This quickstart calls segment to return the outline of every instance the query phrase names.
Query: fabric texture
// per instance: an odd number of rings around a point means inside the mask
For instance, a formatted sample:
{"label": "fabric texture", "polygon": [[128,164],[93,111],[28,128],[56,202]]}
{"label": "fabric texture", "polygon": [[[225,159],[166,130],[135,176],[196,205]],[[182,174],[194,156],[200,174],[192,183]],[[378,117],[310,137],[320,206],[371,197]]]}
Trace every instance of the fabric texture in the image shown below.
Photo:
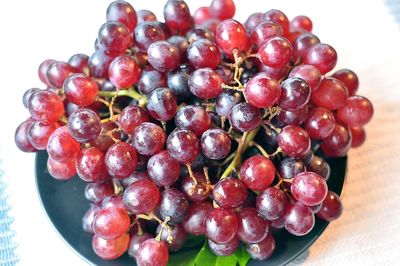
{"label": "fabric texture", "polygon": [[9,214],[10,208],[8,201],[7,188],[2,178],[4,173],[1,166],[1,160],[0,163],[0,266],[10,266],[15,265],[18,261],[18,257],[15,252],[17,247],[16,243],[12,240],[15,235],[15,231],[11,230],[11,225],[14,220]]}

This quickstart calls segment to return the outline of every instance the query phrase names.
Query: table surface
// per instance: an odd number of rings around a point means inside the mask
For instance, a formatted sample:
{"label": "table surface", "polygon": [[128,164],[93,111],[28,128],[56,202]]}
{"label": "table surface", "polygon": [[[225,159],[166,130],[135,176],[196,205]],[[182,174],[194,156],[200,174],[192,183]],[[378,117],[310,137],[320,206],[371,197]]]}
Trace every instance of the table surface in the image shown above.
{"label": "table surface", "polygon": [[[243,21],[250,12],[262,12],[274,8],[284,10],[290,18],[300,14],[309,15],[314,21],[314,31],[322,41],[333,45],[338,52],[339,58],[337,68],[349,68],[355,70],[361,80],[360,93],[371,99],[375,107],[375,119],[366,127],[368,138],[364,146],[350,152],[348,176],[342,196],[345,210],[341,218],[332,223],[312,247],[291,265],[393,265],[400,262],[400,206],[400,175],[398,169],[400,162],[400,74],[399,64],[400,60],[400,0],[360,1],[337,0],[330,3],[316,0],[302,1],[273,1],[237,0],[237,19]],[[35,189],[34,172],[34,155],[21,153],[14,146],[13,136],[15,127],[29,115],[20,102],[23,92],[30,87],[41,86],[36,74],[37,67],[43,59],[52,58],[65,61],[74,53],[91,53],[98,27],[105,21],[105,11],[109,1],[102,0],[80,1],[76,0],[64,1],[8,1],[0,3],[0,19],[2,27],[0,46],[1,97],[0,112],[2,119],[0,134],[0,157],[3,161],[4,179],[8,185],[9,201],[12,206],[11,214],[15,219],[13,226],[17,233],[15,240],[19,246],[17,252],[21,258],[20,265],[80,265],[86,265],[75,253],[68,248],[53,229],[43,212]],[[162,1],[148,0],[144,1],[131,1],[137,10],[146,8],[155,10],[158,17],[162,18]],[[193,10],[202,4],[194,0],[188,2]]]}

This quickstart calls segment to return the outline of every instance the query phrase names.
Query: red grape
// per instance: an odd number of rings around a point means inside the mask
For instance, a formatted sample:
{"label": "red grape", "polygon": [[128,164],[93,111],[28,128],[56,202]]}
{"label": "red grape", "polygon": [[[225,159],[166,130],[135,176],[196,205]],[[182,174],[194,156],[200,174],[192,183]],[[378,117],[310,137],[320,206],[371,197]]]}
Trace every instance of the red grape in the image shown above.
{"label": "red grape", "polygon": [[179,65],[181,66],[177,69],[168,73],[168,77],[167,81],[168,87],[176,97],[178,101],[181,101],[186,99],[192,95],[189,88],[188,82],[191,72],[192,74],[193,68],[189,65]]}
{"label": "red grape", "polygon": [[307,52],[303,59],[304,64],[314,65],[317,69],[318,68],[321,73],[321,74],[325,74],[330,71],[336,66],[337,58],[337,54],[334,48],[327,44],[318,43],[311,47]]}
{"label": "red grape", "polygon": [[272,255],[275,250],[276,246],[275,241],[272,235],[268,233],[268,236],[258,243],[253,243],[248,245],[247,247],[247,251],[253,259],[259,260],[263,260],[267,259]]}
{"label": "red grape", "polygon": [[137,16],[135,10],[129,3],[122,0],[118,0],[113,2],[108,6],[106,15],[107,21],[117,21],[123,24],[132,32],[134,29],[137,23]]}
{"label": "red grape", "polygon": [[300,127],[292,125],[288,125],[290,126],[285,126],[282,130],[278,135],[278,143],[282,150],[285,154],[291,157],[300,158],[304,157],[311,147],[311,142],[309,137],[306,131]]}
{"label": "red grape", "polygon": [[74,176],[75,176],[77,170],[76,170],[75,166],[76,162],[75,157],[70,160],[65,162],[58,162],[54,160],[49,157],[47,161],[47,168],[49,172],[50,175],[59,180],[69,180]]}
{"label": "red grape", "polygon": [[265,75],[259,74],[250,79],[247,83],[245,89],[244,94],[248,102],[252,105],[259,108],[265,108],[270,107],[277,103],[281,94],[281,88],[277,80],[269,78]]}
{"label": "red grape", "polygon": [[64,92],[68,100],[73,103],[81,107],[85,107],[90,105],[94,102],[99,90],[98,86],[94,79],[88,77],[83,74],[74,74],[67,78],[64,84]]}
{"label": "red grape", "polygon": [[206,231],[205,231],[207,238],[216,243],[221,244],[225,244],[233,240],[237,234],[238,228],[238,220],[236,215],[233,210],[229,209],[217,208],[209,212],[205,221],[205,225]]}
{"label": "red grape", "polygon": [[292,69],[290,73],[289,72],[289,77],[297,77],[303,79],[309,86],[312,92],[314,92],[318,87],[321,81],[321,74],[319,70],[315,67],[311,65],[299,65]]}
{"label": "red grape", "polygon": [[176,98],[171,91],[167,88],[157,88],[150,93],[147,100],[147,109],[150,115],[154,118],[161,121],[167,121],[171,119],[175,116],[177,109],[177,102]]}
{"label": "red grape", "polygon": [[30,96],[35,92],[41,89],[36,88],[32,88],[25,91],[25,92],[22,99],[23,105],[27,108],[28,108],[28,104]]}
{"label": "red grape", "polygon": [[307,105],[304,106],[294,111],[289,111],[284,109],[280,109],[276,117],[277,123],[280,126],[292,125],[296,125],[300,126],[301,125],[306,121],[309,111],[309,109]]}
{"label": "red grape", "polygon": [[332,74],[332,77],[338,79],[336,80],[340,80],[345,85],[348,90],[348,94],[351,96],[356,94],[357,90],[358,90],[359,84],[358,76],[352,70],[346,69],[341,69]]}
{"label": "red grape", "polygon": [[300,160],[288,157],[281,161],[278,169],[280,176],[284,179],[291,179],[295,177],[298,174],[305,171],[306,169],[305,164]]}
{"label": "red grape", "polygon": [[313,228],[315,223],[315,219],[314,215],[312,211],[309,207],[302,205],[300,203],[296,203],[288,206],[285,212],[284,216],[285,222],[284,220],[285,229],[290,233],[296,236],[302,236],[308,234]]}
{"label": "red grape", "polygon": [[187,164],[193,162],[197,157],[200,151],[198,139],[194,133],[188,130],[184,129],[176,129],[168,136],[167,143],[167,149],[169,153],[173,158],[181,163]]}
{"label": "red grape", "polygon": [[76,156],[80,150],[80,145],[71,135],[66,127],[67,126],[63,126],[58,128],[53,132],[49,138],[46,149],[50,157],[54,160],[60,162],[65,162]]}
{"label": "red grape", "polygon": [[204,132],[201,138],[201,148],[202,152],[206,157],[210,159],[217,160],[225,158],[229,153],[231,149],[231,140],[228,134],[224,130],[216,128],[217,129],[210,129]]}
{"label": "red grape", "polygon": [[95,205],[91,205],[82,218],[82,227],[85,232],[90,234],[94,234],[93,228],[92,226],[94,217],[99,210],[101,209],[99,206]]}
{"label": "red grape", "polygon": [[213,198],[216,204],[224,208],[234,208],[238,207],[243,204],[247,197],[247,189],[239,179],[235,178],[226,178],[222,179],[216,183],[213,189]]}
{"label": "red grape", "polygon": [[265,21],[261,22],[255,26],[251,33],[251,40],[255,46],[256,49],[260,48],[262,45],[268,38],[277,36],[281,36],[283,35],[283,31],[281,26],[277,23],[270,21]]}
{"label": "red grape", "polygon": [[180,174],[180,167],[179,162],[172,158],[167,151],[161,151],[150,158],[147,164],[147,170],[149,176],[157,186],[169,187],[173,185],[178,179]]}
{"label": "red grape", "polygon": [[136,152],[133,147],[125,142],[118,142],[111,146],[108,150],[105,156],[105,161],[107,169],[110,175],[117,178],[122,179],[127,177],[131,175],[135,171],[137,164],[137,157]]}
{"label": "red grape", "polygon": [[55,93],[51,91],[45,90],[39,90],[34,92],[29,99],[28,104],[28,109],[33,119],[43,122],[45,124],[50,124],[58,121],[58,120],[64,113],[64,106],[62,101],[60,97]]}
{"label": "red grape", "polygon": [[169,0],[165,3],[163,13],[165,21],[168,27],[171,31],[176,32],[183,34],[187,32],[192,27],[194,23],[192,18],[190,12],[188,5],[182,0]]}
{"label": "red grape", "polygon": [[140,78],[137,83],[137,87],[140,93],[146,95],[150,94],[150,92],[157,88],[163,87],[167,87],[167,78],[165,74],[160,72],[159,72],[150,66],[148,66],[142,70]]}
{"label": "red grape", "polygon": [[206,39],[199,39],[191,44],[188,48],[187,53],[188,59],[191,65],[196,68],[203,68],[207,67],[215,69],[220,63],[221,59],[221,55],[217,46],[212,42]]}
{"label": "red grape", "polygon": [[323,201],[327,194],[328,189],[325,181],[322,177],[315,173],[311,172],[304,172],[295,176],[291,185],[291,192],[293,197],[299,202],[307,206],[314,206],[319,204]]}
{"label": "red grape", "polygon": [[244,26],[249,35],[250,34],[251,34],[256,26],[261,23],[265,20],[264,17],[264,13],[258,12],[254,12],[256,13],[252,13],[247,19],[244,24]]}
{"label": "red grape", "polygon": [[139,266],[166,266],[169,258],[168,247],[165,242],[155,240],[154,237],[146,240],[139,245],[139,249],[137,251],[136,257],[136,261]]}
{"label": "red grape", "polygon": [[195,136],[200,136],[207,130],[211,127],[211,121],[209,116],[203,108],[199,106],[188,105],[180,108],[176,114],[175,119],[175,123],[177,127],[183,129],[187,129],[191,131],[197,135]]}
{"label": "red grape", "polygon": [[154,22],[145,22],[137,24],[139,25],[134,29],[134,35],[135,43],[137,47],[143,50],[147,51],[147,50],[151,44],[157,41],[162,41],[166,39],[165,33],[164,32],[160,25]]}
{"label": "red grape", "polygon": [[210,8],[208,7],[200,7],[194,12],[193,17],[194,21],[196,25],[198,25],[202,24],[208,20],[211,19]]}
{"label": "red grape", "polygon": [[209,196],[211,193],[211,189],[207,188],[206,179],[205,175],[201,172],[195,172],[194,175],[195,180],[196,178],[197,184],[195,182],[192,177],[188,176],[184,177],[181,182],[181,190],[187,197],[190,201],[197,202],[201,202],[207,200]]}
{"label": "red grape", "polygon": [[108,196],[102,200],[101,205],[102,209],[110,208],[114,208],[121,209],[125,211],[126,211],[126,208],[123,199],[124,198],[120,195],[111,195],[113,196]]}
{"label": "red grape", "polygon": [[361,146],[365,141],[366,139],[366,134],[365,130],[361,127],[350,127],[350,129],[352,137],[351,147],[354,148]]}
{"label": "red grape", "polygon": [[187,233],[183,227],[182,224],[176,224],[172,226],[170,226],[171,232],[172,241],[168,242],[168,238],[170,235],[169,231],[164,229],[160,224],[157,228],[156,233],[160,233],[161,229],[162,231],[160,240],[163,241],[168,244],[168,247],[170,251],[174,251],[174,252],[178,251],[182,248],[186,241],[187,237]]}
{"label": "red grape", "polygon": [[252,190],[261,191],[268,188],[272,183],[274,179],[275,175],[275,168],[273,164],[269,159],[265,157],[260,155],[256,155],[249,158],[241,165],[240,173],[240,177],[245,186]]}
{"label": "red grape", "polygon": [[101,258],[105,260],[113,260],[121,256],[125,253],[128,248],[129,242],[129,238],[130,240],[129,234],[125,234],[115,239],[109,239],[111,240],[104,239],[96,235],[93,236],[92,245],[94,252]]}
{"label": "red grape", "polygon": [[153,21],[157,21],[157,17],[156,16],[152,11],[145,9],[141,10],[139,10],[136,12],[138,21],[137,26],[138,26],[144,23],[145,22]]}
{"label": "red grape", "polygon": [[325,108],[321,107],[313,107],[309,113],[304,125],[305,129],[311,138],[320,140],[327,137],[331,134],[335,127],[335,119],[333,113],[329,110]]}
{"label": "red grape", "polygon": [[159,201],[160,197],[160,192],[156,185],[150,180],[139,180],[132,184],[127,187],[124,192],[123,197],[126,206],[129,211],[134,214],[138,214],[147,213],[153,211],[157,205]]}
{"label": "red grape", "polygon": [[215,255],[220,256],[227,256],[231,255],[236,251],[240,244],[240,240],[239,237],[236,236],[234,239],[227,243],[221,244],[216,243],[209,239],[208,240],[208,244],[210,249]]}
{"label": "red grape", "polygon": [[196,70],[191,74],[188,82],[190,90],[194,95],[200,98],[205,99],[209,99],[217,97],[222,91],[221,85],[222,83],[222,79],[218,73],[210,68],[201,68]]}
{"label": "red grape", "polygon": [[294,77],[285,80],[281,85],[281,91],[279,102],[279,106],[286,110],[293,111],[297,110],[305,106],[308,102],[310,98],[311,94],[311,90],[309,86],[305,81],[300,78]]}
{"label": "red grape", "polygon": [[292,56],[292,47],[289,41],[285,37],[275,36],[277,37],[272,37],[266,40],[260,47],[258,51],[258,55],[260,60],[264,65],[275,68],[280,68],[287,64],[290,60]]}
{"label": "red grape", "polygon": [[347,152],[351,146],[352,138],[350,130],[345,126],[340,125],[336,124],[334,129],[332,133],[326,138],[322,140],[321,147],[322,151],[328,156],[333,157],[338,157],[345,156]]}
{"label": "red grape", "polygon": [[142,243],[148,239],[153,238],[153,237],[151,234],[144,232],[141,234],[136,234],[132,235],[130,241],[128,250],[128,254],[129,256],[134,258],[137,256],[139,247],[140,247],[141,243]]}
{"label": "red grape", "polygon": [[[102,127],[99,137],[93,142],[92,141],[92,145],[98,148],[104,152],[106,152],[110,146],[114,144],[115,143],[108,133],[114,129],[118,128],[118,127],[115,123],[111,122],[107,122],[105,123],[101,123],[101,127]],[[112,137],[115,139],[121,139],[121,135],[120,132],[115,132],[111,133]]]}
{"label": "red grape", "polygon": [[309,17],[302,15],[298,16],[297,16],[290,21],[290,29],[293,30],[303,30],[309,32],[313,31],[312,30],[313,25],[311,20]]}
{"label": "red grape", "polygon": [[39,65],[38,72],[39,79],[46,85],[48,86],[52,86],[52,85],[49,81],[47,77],[47,72],[50,66],[51,65],[57,61],[52,59],[48,59],[44,61]]}
{"label": "red grape", "polygon": [[166,141],[166,135],[163,129],[157,125],[152,123],[144,122],[138,126],[134,131],[132,137],[132,145],[138,153],[144,155],[151,156],[157,153],[162,150]]}
{"label": "red grape", "polygon": [[97,204],[101,204],[101,203],[106,197],[114,195],[114,186],[112,181],[111,180],[107,180],[107,181],[95,183],[88,183],[85,188],[85,198],[92,203]]}
{"label": "red grape", "polygon": [[95,77],[96,78],[108,78],[109,68],[109,66],[114,58],[101,49],[97,50],[96,50],[94,54],[93,53],[89,59],[89,67],[91,76]]}
{"label": "red grape", "polygon": [[93,141],[97,139],[101,131],[101,125],[100,118],[97,113],[91,110],[86,108],[82,108],[77,110],[70,115],[68,119],[68,128],[70,133],[78,142],[83,143],[87,143]]}
{"label": "red grape", "polygon": [[330,222],[337,219],[341,216],[343,209],[342,204],[339,197],[335,192],[329,191],[326,197],[322,203],[322,204],[321,208],[317,214],[318,217],[329,222]]}
{"label": "red grape", "polygon": [[68,64],[74,68],[77,72],[84,73],[86,74],[89,73],[89,66],[88,64],[89,58],[90,57],[84,54],[76,54],[72,56],[71,56],[69,60],[68,59]]}
{"label": "red grape", "polygon": [[261,113],[259,109],[247,103],[239,103],[232,107],[232,108],[229,115],[229,121],[231,125],[234,129],[239,131],[242,132],[246,132],[251,130],[255,128],[260,125],[261,121]]}
{"label": "red grape", "polygon": [[269,223],[265,220],[259,216],[256,209],[247,207],[240,210],[238,214],[239,225],[238,230],[238,235],[241,241],[248,244],[253,243],[258,243],[262,241],[267,235],[269,231]]}
{"label": "red grape", "polygon": [[81,150],[78,154],[76,161],[76,169],[79,177],[83,180],[87,182],[100,182],[106,180],[109,176],[104,159],[105,159],[105,154],[99,149],[95,147],[91,147],[89,148],[85,148]]}
{"label": "red grape", "polygon": [[47,77],[47,79],[51,85],[57,88],[62,88],[63,85],[65,80],[71,75],[75,72],[75,69],[67,63],[59,61],[56,61],[48,67],[48,69],[46,73]]}
{"label": "red grape", "polygon": [[374,111],[372,104],[368,99],[362,96],[349,96],[345,102],[344,106],[337,110],[337,115],[338,119],[342,122],[349,126],[363,126],[369,122],[372,118]]}
{"label": "red grape", "polygon": [[140,74],[140,70],[138,65],[134,59],[127,55],[123,55],[115,58],[111,63],[109,67],[109,77],[114,86],[118,88],[129,88],[139,80]]}
{"label": "red grape", "polygon": [[219,48],[225,53],[232,56],[234,50],[236,49],[239,53],[245,51],[248,45],[248,38],[245,29],[242,24],[235,20],[231,19],[228,19],[221,22],[218,26],[216,30],[215,37],[216,42]]}
{"label": "red grape", "polygon": [[275,9],[271,9],[264,14],[264,18],[265,20],[269,20],[279,24],[282,28],[285,35],[289,32],[289,21],[287,17],[282,11]]}
{"label": "red grape", "polygon": [[57,122],[49,124],[43,124],[42,122],[36,121],[30,126],[28,131],[27,134],[29,141],[34,148],[38,150],[45,150],[47,145],[48,140],[51,134],[60,126]]}
{"label": "red grape", "polygon": [[215,106],[216,112],[221,116],[228,117],[231,110],[233,106],[234,106],[242,101],[243,97],[241,93],[237,91],[227,90],[226,90],[221,93],[220,93],[216,99]]}
{"label": "red grape", "polygon": [[113,53],[123,53],[127,49],[128,49],[132,42],[132,37],[130,33],[128,28],[123,24],[119,22],[115,21],[109,21],[102,25],[99,31],[98,36],[98,40],[101,47]]}
{"label": "red grape", "polygon": [[288,205],[288,201],[287,197],[283,191],[277,188],[273,187],[269,187],[257,196],[256,206],[257,210],[261,217],[267,220],[271,221],[280,218],[283,214],[287,205]]}
{"label": "red grape", "polygon": [[163,191],[161,195],[160,201],[159,212],[163,220],[169,217],[171,223],[181,223],[187,214],[187,211],[189,207],[189,203],[184,194],[179,190],[174,188],[170,188]]}
{"label": "red grape", "polygon": [[321,176],[322,177],[327,181],[329,179],[330,171],[330,167],[329,165],[323,158],[313,155],[311,159],[311,160],[308,161],[306,165],[308,171],[314,172]]}
{"label": "red grape", "polygon": [[145,122],[149,122],[149,117],[147,113],[142,107],[135,105],[129,105],[123,109],[118,119],[118,122],[121,128],[124,132],[125,133],[129,135],[132,135],[135,129],[140,125]]}
{"label": "red grape", "polygon": [[312,93],[311,99],[312,103],[318,106],[328,108],[326,109],[334,110],[338,109],[344,106],[347,98],[348,97],[348,93],[347,89],[342,82],[334,78],[324,78],[321,82],[317,89]]}
{"label": "red grape", "polygon": [[129,230],[130,224],[130,219],[126,211],[119,208],[105,208],[97,212],[94,218],[93,223],[93,229],[96,235],[104,239],[115,239],[125,234]]}
{"label": "red grape", "polygon": [[209,212],[213,210],[211,203],[207,202],[202,202],[195,204],[191,204],[188,210],[187,216],[183,222],[184,227],[187,232],[193,235],[204,235],[206,230],[205,225],[205,221]]}
{"label": "red grape", "polygon": [[234,16],[236,9],[235,5],[233,0],[212,0],[209,9],[212,16],[221,20],[231,19]]}
{"label": "red grape", "polygon": [[170,44],[166,41],[159,41],[152,43],[149,47],[147,51],[148,55],[148,60],[152,67],[161,72],[169,71],[175,69],[179,66],[180,60],[180,54],[178,48],[175,46]]}

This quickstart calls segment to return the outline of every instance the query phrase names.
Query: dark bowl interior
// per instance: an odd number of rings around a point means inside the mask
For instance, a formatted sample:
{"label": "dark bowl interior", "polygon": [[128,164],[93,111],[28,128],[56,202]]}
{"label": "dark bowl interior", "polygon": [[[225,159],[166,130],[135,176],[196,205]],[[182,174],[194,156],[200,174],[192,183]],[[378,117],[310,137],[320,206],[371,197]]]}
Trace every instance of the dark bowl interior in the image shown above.
{"label": "dark bowl interior", "polygon": [[[36,157],[35,169],[37,186],[38,191],[42,204],[47,215],[57,231],[70,247],[72,247],[80,257],[89,263],[101,266],[121,266],[134,265],[133,261],[127,254],[114,261],[106,261],[99,258],[93,251],[91,245],[91,236],[83,231],[81,224],[82,217],[89,207],[89,203],[84,196],[85,183],[79,178],[75,177],[71,180],[66,182],[56,180],[50,176],[47,170],[46,164],[48,156],[46,152],[39,152]],[[284,230],[275,234],[276,243],[277,247],[272,257],[264,261],[251,261],[248,266],[265,265],[285,265],[302,253],[320,236],[329,223],[316,218],[316,223],[314,228],[308,235],[301,237],[297,237],[289,234]],[[331,167],[331,175],[328,181],[329,189],[339,194],[341,193],[346,173],[347,157],[331,159],[327,160]]]}

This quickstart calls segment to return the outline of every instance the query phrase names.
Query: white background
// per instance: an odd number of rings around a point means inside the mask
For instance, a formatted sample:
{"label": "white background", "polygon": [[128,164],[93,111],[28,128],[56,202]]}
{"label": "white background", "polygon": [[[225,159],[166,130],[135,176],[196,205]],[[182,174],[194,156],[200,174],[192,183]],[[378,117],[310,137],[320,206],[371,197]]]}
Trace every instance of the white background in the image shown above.
{"label": "white background", "polygon": [[[346,210],[341,220],[333,223],[318,241],[302,259],[307,264],[323,265],[336,264],[368,265],[399,262],[400,256],[393,243],[399,236],[399,218],[398,197],[400,190],[398,179],[400,174],[396,171],[400,161],[397,157],[400,137],[397,124],[400,118],[398,109],[400,88],[399,84],[400,40],[399,27],[383,1],[360,1],[338,0],[329,2],[316,0],[304,1],[276,1],[237,0],[237,19],[243,21],[252,12],[263,12],[273,8],[283,9],[289,18],[299,14],[309,15],[314,21],[314,31],[322,41],[331,44],[337,49],[339,56],[338,67],[347,67],[357,71],[361,81],[361,93],[372,99],[376,108],[375,120],[368,128],[369,140],[363,148],[351,152],[349,179],[344,190],[343,199]],[[71,54],[80,53],[91,54],[98,29],[105,20],[105,12],[109,1],[99,0],[85,0],[53,1],[37,0],[33,1],[1,1],[0,6],[0,109],[0,153],[6,173],[5,179],[9,185],[10,201],[13,207],[11,214],[15,217],[14,227],[17,231],[18,253],[21,257],[20,265],[85,265],[83,261],[68,248],[53,229],[42,211],[35,188],[34,175],[34,155],[20,153],[15,147],[13,139],[14,130],[28,115],[21,102],[22,95],[27,88],[42,87],[37,76],[37,67],[44,60],[50,58],[67,61]],[[137,10],[146,8],[154,10],[160,20],[164,1],[148,0],[144,1],[129,1]],[[192,10],[201,5],[207,5],[208,1],[194,1],[188,1]],[[388,148],[385,159],[377,151]],[[385,168],[379,166],[385,162]]]}

